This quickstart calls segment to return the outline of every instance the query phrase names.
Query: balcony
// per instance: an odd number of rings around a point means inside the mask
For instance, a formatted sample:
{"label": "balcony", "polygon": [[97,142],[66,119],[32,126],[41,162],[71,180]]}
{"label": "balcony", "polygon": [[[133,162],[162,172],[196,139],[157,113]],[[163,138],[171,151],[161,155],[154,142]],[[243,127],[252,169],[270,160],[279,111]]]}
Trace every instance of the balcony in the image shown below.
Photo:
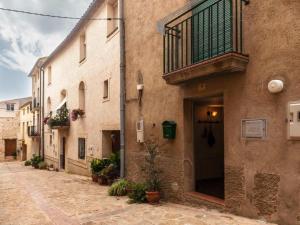
{"label": "balcony", "polygon": [[40,133],[37,127],[35,126],[29,126],[28,129],[28,136],[31,137],[39,137],[40,135]]}
{"label": "balcony", "polygon": [[164,72],[163,77],[168,84],[180,84],[198,78],[211,76],[211,75],[245,71],[249,60],[247,55],[243,53],[243,25],[242,21],[243,15],[243,2],[248,3],[246,0],[205,0],[187,12],[177,17],[165,25],[164,42]]}
{"label": "balcony", "polygon": [[56,114],[52,119],[52,117],[47,120],[47,123],[50,128],[50,129],[54,129],[61,130],[69,129],[70,126],[69,111],[66,107],[65,105],[56,110]]}

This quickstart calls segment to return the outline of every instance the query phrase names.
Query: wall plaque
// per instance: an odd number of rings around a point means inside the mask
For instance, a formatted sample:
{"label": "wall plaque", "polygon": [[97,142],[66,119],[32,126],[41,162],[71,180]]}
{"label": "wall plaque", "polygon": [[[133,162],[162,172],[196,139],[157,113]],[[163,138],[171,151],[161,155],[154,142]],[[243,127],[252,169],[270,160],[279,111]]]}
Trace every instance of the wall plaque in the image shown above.
{"label": "wall plaque", "polygon": [[262,139],[266,137],[266,119],[243,119],[242,122],[242,131],[241,129],[242,134],[242,138],[251,139]]}

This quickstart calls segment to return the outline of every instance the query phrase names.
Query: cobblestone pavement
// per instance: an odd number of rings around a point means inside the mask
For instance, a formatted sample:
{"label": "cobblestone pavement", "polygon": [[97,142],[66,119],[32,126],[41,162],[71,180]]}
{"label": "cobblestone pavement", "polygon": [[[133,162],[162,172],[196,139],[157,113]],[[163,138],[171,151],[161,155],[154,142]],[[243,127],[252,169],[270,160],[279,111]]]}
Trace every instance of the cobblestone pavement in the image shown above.
{"label": "cobblestone pavement", "polygon": [[100,186],[91,182],[90,178],[58,172],[53,172],[37,170],[28,167],[24,167],[20,162],[5,163],[0,163],[0,224],[4,225],[106,225],[114,224],[121,225],[150,225],[154,224],[161,225],[255,225],[268,224],[262,221],[252,220],[232,215],[220,213],[213,210],[199,209],[168,203],[163,203],[158,206],[154,206],[146,204],[126,204],[127,198],[125,197],[119,198],[107,196],[107,187]]}

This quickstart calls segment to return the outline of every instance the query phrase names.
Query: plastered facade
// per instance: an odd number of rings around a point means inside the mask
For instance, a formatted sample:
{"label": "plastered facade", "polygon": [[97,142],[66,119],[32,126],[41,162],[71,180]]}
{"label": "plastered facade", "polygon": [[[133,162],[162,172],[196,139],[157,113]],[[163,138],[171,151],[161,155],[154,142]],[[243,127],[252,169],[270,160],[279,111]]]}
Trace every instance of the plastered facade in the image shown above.
{"label": "plastered facade", "polygon": [[[225,174],[225,205],[223,209],[245,216],[255,218],[260,218],[286,225],[294,225],[299,223],[300,197],[300,157],[299,153],[300,141],[287,140],[287,102],[300,100],[299,89],[300,57],[299,53],[300,43],[300,30],[299,23],[300,1],[268,1],[251,0],[249,5],[243,6],[244,20],[244,45],[245,53],[249,54],[249,61],[246,72],[209,76],[179,85],[167,85],[163,77],[163,35],[157,31],[157,21],[161,20],[189,2],[182,0],[154,1],[137,1],[129,0],[125,2],[126,32],[126,175],[129,179],[142,180],[142,175],[140,170],[144,155],[143,145],[136,143],[136,121],[144,119],[146,139],[153,135],[158,138],[161,146],[160,165],[163,171],[162,176],[165,198],[175,201],[186,202],[185,194],[193,190],[193,174],[194,168],[192,147],[193,139],[191,129],[191,119],[192,99],[222,94],[224,98],[224,152]],[[244,140],[241,136],[241,119],[263,118],[267,120],[267,137],[263,140]],[[161,123],[165,120],[174,120],[177,124],[177,138],[173,141],[167,141],[162,138],[162,132]],[[275,95],[268,92],[267,85],[271,79],[280,79],[284,81],[285,87],[283,92]],[[141,104],[138,103],[137,78],[142,75],[144,88]]]}
{"label": "plastered facade", "polygon": [[[84,116],[75,121],[71,121],[69,129],[61,130],[51,130],[45,125],[44,155],[47,162],[57,168],[60,168],[60,155],[62,147],[62,138],[64,137],[66,141],[65,146],[66,151],[65,155],[66,168],[64,169],[68,172],[86,175],[89,175],[89,160],[94,157],[100,158],[108,156],[109,152],[103,144],[103,132],[115,130],[119,130],[119,69],[119,31],[115,29],[114,33],[107,37],[107,25],[112,21],[90,21],[74,34],[74,38],[66,44],[62,51],[61,51],[44,66],[45,75],[44,73],[44,103],[43,107],[45,118],[52,111],[54,115],[57,107],[66,96],[66,104],[70,114],[73,109],[77,109],[81,107],[79,101],[79,89],[80,84],[84,84]],[[95,12],[91,16],[97,18],[107,18],[107,5],[105,1],[98,1],[99,3]],[[85,159],[79,159],[78,154],[78,138],[86,138]],[[86,58],[80,62],[80,37],[85,34],[86,52]],[[104,91],[104,81],[108,80],[108,98],[104,99],[103,95]],[[49,73],[51,73],[51,80],[49,80]],[[50,140],[50,134],[52,139],[52,144]]]}

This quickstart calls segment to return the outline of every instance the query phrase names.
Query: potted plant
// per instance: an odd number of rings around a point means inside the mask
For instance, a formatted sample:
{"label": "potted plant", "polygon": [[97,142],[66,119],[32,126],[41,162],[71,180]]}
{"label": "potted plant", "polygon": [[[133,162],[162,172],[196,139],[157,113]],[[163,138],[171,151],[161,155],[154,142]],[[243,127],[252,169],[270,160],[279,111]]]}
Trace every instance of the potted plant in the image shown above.
{"label": "potted plant", "polygon": [[101,164],[101,160],[99,159],[93,159],[91,162],[91,168],[92,176],[92,180],[93,182],[97,182],[98,180],[98,173],[103,169]]}
{"label": "potted plant", "polygon": [[81,117],[85,114],[84,110],[80,109],[74,109],[73,111],[72,109],[71,116],[72,121],[75,121],[79,118],[77,117]]}
{"label": "potted plant", "polygon": [[145,144],[146,153],[147,153],[145,157],[145,165],[143,169],[146,175],[146,197],[148,202],[152,204],[158,203],[160,201],[160,197],[161,183],[160,176],[161,170],[158,168],[157,163],[157,156],[159,155],[158,144],[153,141],[146,141]]}
{"label": "potted plant", "polygon": [[106,158],[102,159],[101,159],[99,163],[99,172],[97,172],[98,178],[98,183],[101,185],[107,185],[108,181],[107,183],[107,177],[106,173],[107,173],[104,169],[108,167],[110,164],[110,160]]}
{"label": "potted plant", "polygon": [[69,116],[69,112],[67,108],[65,107],[60,108],[62,109],[57,110],[57,114],[52,118],[49,118],[47,121],[47,123],[50,128],[58,126],[68,126],[70,125]]}
{"label": "potted plant", "polygon": [[33,168],[34,167],[36,169],[40,168],[39,167],[39,163],[43,161],[41,157],[34,154],[31,160],[31,164]]}

